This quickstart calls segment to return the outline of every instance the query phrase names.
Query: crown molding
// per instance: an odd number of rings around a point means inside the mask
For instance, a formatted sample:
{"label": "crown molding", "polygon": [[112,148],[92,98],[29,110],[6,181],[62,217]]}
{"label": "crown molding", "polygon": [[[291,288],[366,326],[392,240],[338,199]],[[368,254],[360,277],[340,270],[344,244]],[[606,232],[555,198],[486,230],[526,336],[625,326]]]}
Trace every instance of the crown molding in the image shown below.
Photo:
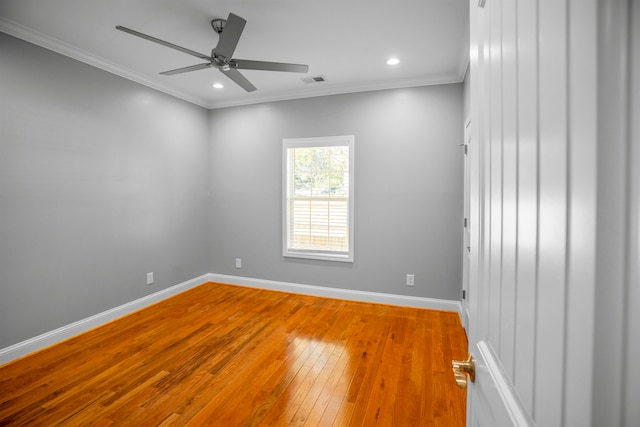
{"label": "crown molding", "polygon": [[427,78],[398,80],[361,85],[338,85],[320,89],[300,90],[284,93],[277,95],[272,94],[261,96],[255,96],[249,99],[224,100],[207,104],[205,108],[214,109],[281,101],[345,94],[383,90],[436,85],[459,83],[463,81],[464,77],[464,72],[461,78],[458,72],[457,73],[435,76]]}

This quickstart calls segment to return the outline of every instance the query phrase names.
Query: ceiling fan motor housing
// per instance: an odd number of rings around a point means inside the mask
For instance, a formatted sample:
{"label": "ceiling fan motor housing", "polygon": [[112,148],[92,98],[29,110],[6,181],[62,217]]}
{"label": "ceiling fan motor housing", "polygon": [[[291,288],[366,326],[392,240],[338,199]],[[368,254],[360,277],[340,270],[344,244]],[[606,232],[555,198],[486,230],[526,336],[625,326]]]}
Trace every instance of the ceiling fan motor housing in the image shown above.
{"label": "ceiling fan motor housing", "polygon": [[219,69],[221,69],[225,71],[229,69],[231,64],[230,63],[224,56],[216,54],[215,49],[214,48],[211,52],[211,57],[212,61],[211,64]]}

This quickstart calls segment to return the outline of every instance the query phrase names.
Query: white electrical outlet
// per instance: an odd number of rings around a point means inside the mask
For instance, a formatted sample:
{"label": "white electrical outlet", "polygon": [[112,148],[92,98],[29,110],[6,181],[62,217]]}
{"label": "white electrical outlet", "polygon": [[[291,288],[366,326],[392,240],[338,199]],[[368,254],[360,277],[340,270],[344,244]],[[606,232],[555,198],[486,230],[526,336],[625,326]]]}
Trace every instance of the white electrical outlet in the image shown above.
{"label": "white electrical outlet", "polygon": [[409,286],[414,286],[415,279],[414,274],[407,274],[406,279],[406,285]]}
{"label": "white electrical outlet", "polygon": [[239,269],[242,267],[242,262],[240,258],[236,258],[235,261],[235,266],[238,270]]}
{"label": "white electrical outlet", "polygon": [[153,284],[154,280],[153,276],[153,272],[149,272],[148,274],[147,272],[147,285],[149,285]]}

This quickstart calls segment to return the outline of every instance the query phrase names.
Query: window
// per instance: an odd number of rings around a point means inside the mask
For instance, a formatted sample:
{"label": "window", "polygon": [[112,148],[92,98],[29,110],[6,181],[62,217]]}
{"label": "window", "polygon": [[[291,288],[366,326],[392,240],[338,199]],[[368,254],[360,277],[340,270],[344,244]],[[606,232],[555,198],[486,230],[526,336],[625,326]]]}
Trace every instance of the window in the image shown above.
{"label": "window", "polygon": [[284,224],[283,255],[289,257],[353,262],[353,210],[354,136],[340,136],[336,137],[293,139],[283,139],[283,164],[284,198],[283,220]]}

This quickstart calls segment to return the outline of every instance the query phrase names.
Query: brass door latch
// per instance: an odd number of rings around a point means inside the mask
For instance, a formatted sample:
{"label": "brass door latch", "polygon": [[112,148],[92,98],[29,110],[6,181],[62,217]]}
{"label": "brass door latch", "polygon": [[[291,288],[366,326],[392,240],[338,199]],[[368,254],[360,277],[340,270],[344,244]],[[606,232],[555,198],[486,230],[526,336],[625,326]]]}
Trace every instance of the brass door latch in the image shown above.
{"label": "brass door latch", "polygon": [[468,357],[465,361],[452,360],[452,369],[457,383],[459,387],[463,389],[467,387],[467,374],[471,382],[475,382],[475,364],[472,357],[470,353]]}

